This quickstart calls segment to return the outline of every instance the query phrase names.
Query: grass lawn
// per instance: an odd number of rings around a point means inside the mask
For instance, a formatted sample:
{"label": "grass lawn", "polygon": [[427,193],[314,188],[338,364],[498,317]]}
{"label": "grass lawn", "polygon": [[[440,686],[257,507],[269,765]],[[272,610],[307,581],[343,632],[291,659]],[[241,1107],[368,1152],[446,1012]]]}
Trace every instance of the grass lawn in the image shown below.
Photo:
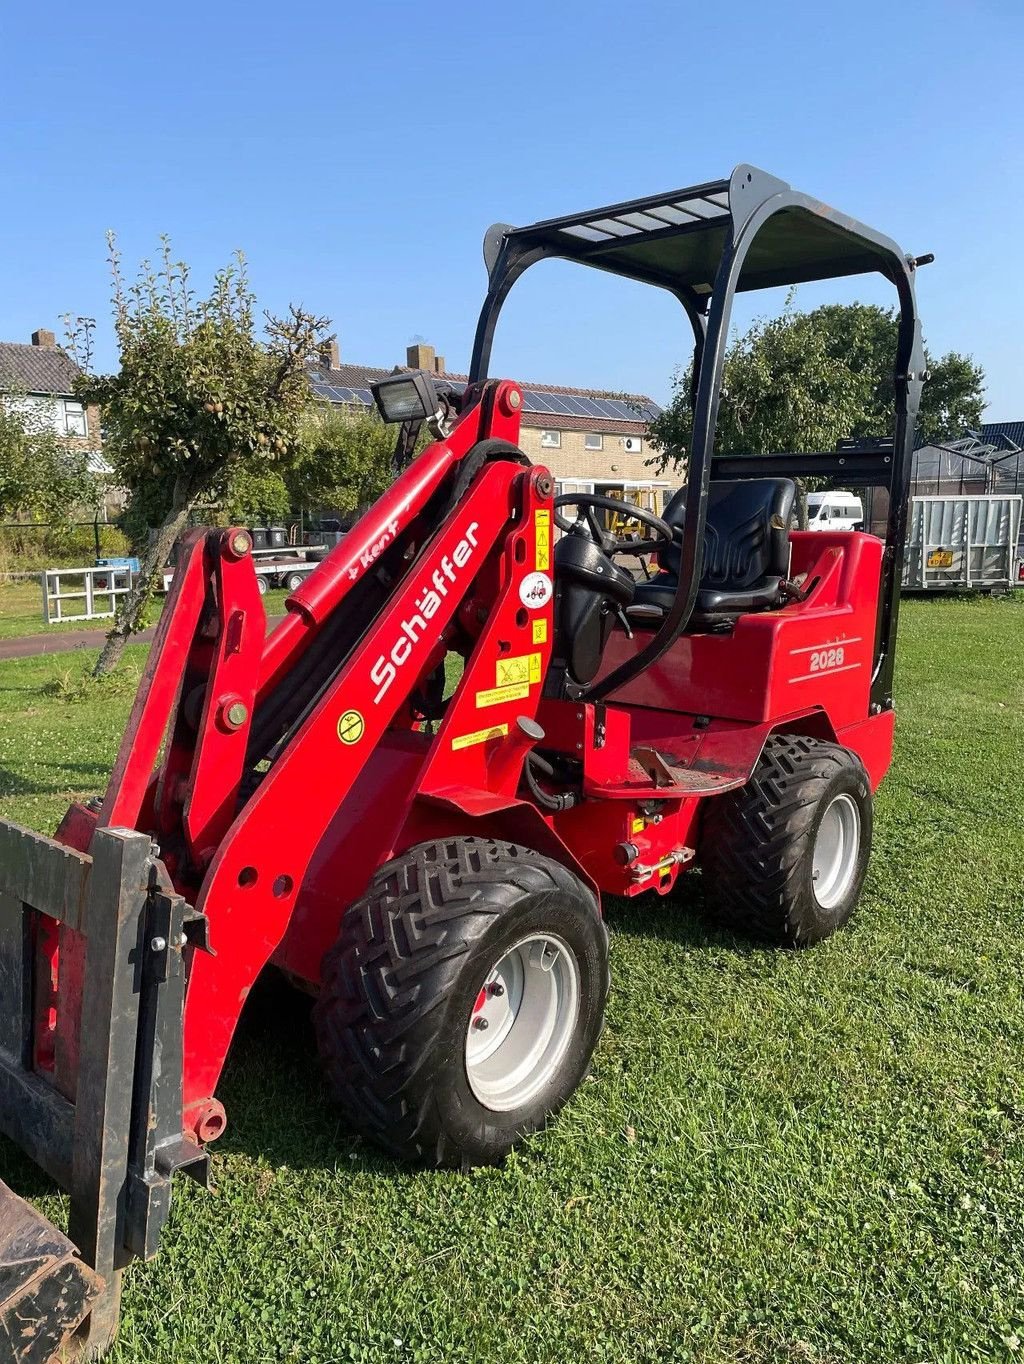
{"label": "grass lawn", "polygon": [[[110,629],[112,621],[108,618],[64,622],[48,625],[42,619],[42,590],[38,580],[16,580],[0,584],[0,640],[38,634],[59,634],[70,630],[93,629],[102,633]],[[265,595],[264,604],[268,616],[282,614],[286,591],[274,589]],[[155,624],[159,616],[164,597],[157,597],[150,604],[147,614],[148,624]]]}
{"label": "grass lawn", "polygon": [[[904,1364],[1013,1359],[1024,1351],[1024,598],[909,602],[901,614],[896,762],[877,800],[874,859],[860,915],[834,940],[803,955],[761,950],[709,928],[700,917],[700,877],[686,878],[680,898],[609,905],[614,989],[592,1076],[554,1126],[498,1169],[465,1175],[408,1172],[350,1137],[320,1082],[305,1001],[271,982],[254,995],[221,1087],[231,1126],[213,1150],[213,1194],[181,1181],[160,1257],[127,1273],[118,1364],[386,1361],[698,1361],[702,1364]],[[127,683],[83,704],[46,689],[60,670],[83,671],[87,658],[18,660],[0,668],[0,814],[50,829],[71,795],[101,788],[131,699]],[[0,1175],[54,1209],[48,1182],[6,1147],[0,1150]]]}

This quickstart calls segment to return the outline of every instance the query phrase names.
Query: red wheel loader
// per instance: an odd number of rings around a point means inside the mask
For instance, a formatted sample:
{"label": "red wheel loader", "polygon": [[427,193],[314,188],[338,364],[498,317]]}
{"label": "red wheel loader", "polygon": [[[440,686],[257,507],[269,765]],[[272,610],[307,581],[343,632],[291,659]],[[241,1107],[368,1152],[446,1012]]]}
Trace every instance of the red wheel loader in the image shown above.
{"label": "red wheel loader", "polygon": [[[399,1158],[454,1167],[496,1160],[553,1115],[583,1079],[600,1032],[609,980],[601,896],[668,895],[683,872],[701,866],[708,910],[728,926],[786,946],[817,943],[849,918],[860,892],[870,849],[872,794],[890,764],[894,716],[891,692],[908,475],[924,368],[911,259],[888,239],[755,168],[742,165],[727,179],[485,236],[489,280],[467,384],[459,390],[416,371],[388,377],[374,391],[383,416],[400,424],[394,484],[287,600],[287,615],[268,637],[246,532],[190,532],[179,549],[179,565],[105,796],[70,808],[53,839],[0,824],[0,1127],[71,1195],[68,1238],[6,1190],[0,1196],[0,1360],[29,1364],[63,1348],[99,1355],[115,1331],[120,1269],[156,1251],[176,1169],[204,1179],[207,1148],[227,1122],[216,1088],[241,1010],[259,974],[271,964],[316,995],[314,1019],[325,1066],[353,1127]],[[606,532],[600,496],[556,497],[552,476],[518,448],[522,388],[487,377],[492,335],[507,292],[525,270],[549,256],[573,260],[669,290],[683,306],[695,338],[693,439],[686,482],[660,515],[615,501],[638,529],[625,543]],[[900,301],[892,440],[831,453],[728,458],[712,454],[726,340],[735,292],[866,272],[887,276]],[[791,530],[796,476],[888,492],[887,536]],[[410,460],[423,422],[435,439]]]}

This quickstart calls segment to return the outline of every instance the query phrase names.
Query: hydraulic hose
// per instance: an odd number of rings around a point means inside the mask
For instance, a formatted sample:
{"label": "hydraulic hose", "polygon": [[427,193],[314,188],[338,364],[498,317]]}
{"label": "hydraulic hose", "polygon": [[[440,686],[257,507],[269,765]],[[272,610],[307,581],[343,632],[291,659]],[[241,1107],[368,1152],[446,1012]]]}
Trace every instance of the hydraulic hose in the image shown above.
{"label": "hydraulic hose", "polygon": [[529,752],[524,765],[524,775],[529,791],[539,806],[554,812],[566,810],[578,804],[580,798],[578,793],[569,791],[553,794],[544,791],[540,786],[533,769],[535,765],[546,777],[555,778],[554,767],[537,753]]}

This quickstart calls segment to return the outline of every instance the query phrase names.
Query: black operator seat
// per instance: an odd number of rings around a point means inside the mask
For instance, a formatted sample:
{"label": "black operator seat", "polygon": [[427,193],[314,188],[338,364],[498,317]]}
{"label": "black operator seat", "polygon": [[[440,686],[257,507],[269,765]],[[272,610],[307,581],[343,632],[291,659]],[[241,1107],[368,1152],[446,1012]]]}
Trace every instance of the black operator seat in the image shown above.
{"label": "black operator seat", "polygon": [[[790,553],[789,532],[795,496],[795,484],[787,477],[710,481],[702,573],[691,622],[699,626],[703,619],[719,622],[743,613],[777,607],[786,600],[780,586],[789,574]],[[627,613],[638,620],[656,619],[652,607],[666,615],[675,597],[680,566],[679,543],[659,550],[660,571],[648,582],[637,583],[633,606]],[[685,519],[686,488],[681,488],[671,499],[662,516],[673,528],[681,530]]]}

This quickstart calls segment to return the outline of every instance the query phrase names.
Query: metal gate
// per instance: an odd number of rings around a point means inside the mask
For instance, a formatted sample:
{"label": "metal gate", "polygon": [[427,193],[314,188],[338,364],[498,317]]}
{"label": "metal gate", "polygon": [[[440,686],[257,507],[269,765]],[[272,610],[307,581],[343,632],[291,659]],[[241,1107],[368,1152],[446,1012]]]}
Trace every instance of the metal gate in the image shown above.
{"label": "metal gate", "polygon": [[983,496],[915,497],[910,506],[908,539],[904,563],[903,588],[932,591],[1008,589],[1015,582],[1017,552],[1023,499],[1019,496]]}

